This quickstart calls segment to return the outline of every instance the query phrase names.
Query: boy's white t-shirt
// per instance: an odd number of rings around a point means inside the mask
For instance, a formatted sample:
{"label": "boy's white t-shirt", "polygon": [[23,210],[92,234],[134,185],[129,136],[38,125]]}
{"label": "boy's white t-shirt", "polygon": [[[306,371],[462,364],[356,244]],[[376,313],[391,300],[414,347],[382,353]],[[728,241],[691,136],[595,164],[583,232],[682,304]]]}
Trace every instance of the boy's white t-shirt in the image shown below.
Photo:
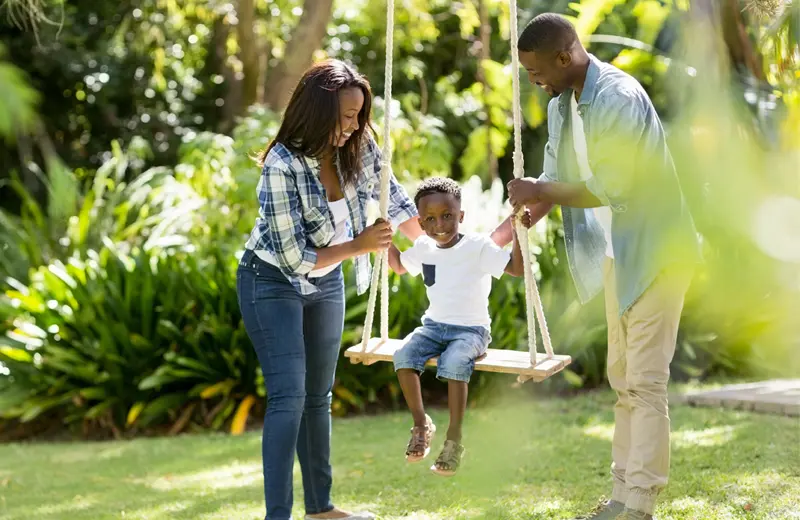
{"label": "boy's white t-shirt", "polygon": [[490,326],[491,322],[488,309],[488,300],[491,287],[491,276],[498,278],[504,273],[511,257],[510,253],[497,246],[488,236],[466,234],[453,247],[445,249],[439,248],[434,240],[424,235],[417,239],[412,248],[401,253],[400,260],[409,274],[416,275],[422,274],[427,291],[429,306],[423,317],[441,323],[465,326]]}

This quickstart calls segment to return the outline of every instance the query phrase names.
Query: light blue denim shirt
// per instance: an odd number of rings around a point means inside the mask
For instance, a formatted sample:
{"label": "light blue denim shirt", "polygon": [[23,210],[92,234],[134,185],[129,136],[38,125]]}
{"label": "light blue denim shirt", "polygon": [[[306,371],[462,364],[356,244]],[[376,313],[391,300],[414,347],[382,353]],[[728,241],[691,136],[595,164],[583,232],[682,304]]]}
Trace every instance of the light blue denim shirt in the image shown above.
{"label": "light blue denim shirt", "polygon": [[[694,224],[681,190],[663,127],[648,96],[636,79],[592,55],[583,90],[578,101],[578,112],[583,121],[587,144],[589,165],[592,175],[586,183],[588,189],[612,210],[612,241],[620,316],[634,303],[664,269],[676,265],[692,265],[699,260],[699,243]],[[594,297],[603,287],[603,263],[605,259],[605,237],[592,209],[563,207],[562,211],[568,264],[580,298],[584,303]],[[568,90],[550,101],[548,108],[548,142],[545,149],[544,170],[540,179],[563,182],[581,182],[572,136],[570,98],[575,92]]]}

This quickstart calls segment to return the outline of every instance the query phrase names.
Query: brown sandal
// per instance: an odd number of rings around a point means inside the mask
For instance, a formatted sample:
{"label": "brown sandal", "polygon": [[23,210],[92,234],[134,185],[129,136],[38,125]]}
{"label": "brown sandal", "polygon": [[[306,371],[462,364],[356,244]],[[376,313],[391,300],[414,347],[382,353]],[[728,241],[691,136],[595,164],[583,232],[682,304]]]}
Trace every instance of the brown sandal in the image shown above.
{"label": "brown sandal", "polygon": [[461,459],[465,450],[463,445],[451,440],[446,440],[442,451],[431,469],[435,473],[441,476],[452,477],[456,472],[461,463]]}
{"label": "brown sandal", "polygon": [[407,462],[417,462],[422,460],[429,454],[432,439],[436,430],[436,428],[430,417],[426,413],[426,426],[422,427],[412,427],[411,432],[411,438],[407,446],[406,455]]}

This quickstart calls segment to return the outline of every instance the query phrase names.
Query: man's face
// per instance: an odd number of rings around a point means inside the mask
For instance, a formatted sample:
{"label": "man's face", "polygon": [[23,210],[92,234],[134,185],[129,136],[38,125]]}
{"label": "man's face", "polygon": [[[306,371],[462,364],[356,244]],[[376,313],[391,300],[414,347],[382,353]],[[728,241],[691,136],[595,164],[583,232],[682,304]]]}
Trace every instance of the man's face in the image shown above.
{"label": "man's face", "polygon": [[567,76],[567,72],[571,63],[571,57],[569,53],[565,52],[560,52],[556,54],[548,53],[526,52],[523,51],[519,53],[519,61],[527,71],[530,82],[539,86],[551,97],[556,97],[569,87]]}

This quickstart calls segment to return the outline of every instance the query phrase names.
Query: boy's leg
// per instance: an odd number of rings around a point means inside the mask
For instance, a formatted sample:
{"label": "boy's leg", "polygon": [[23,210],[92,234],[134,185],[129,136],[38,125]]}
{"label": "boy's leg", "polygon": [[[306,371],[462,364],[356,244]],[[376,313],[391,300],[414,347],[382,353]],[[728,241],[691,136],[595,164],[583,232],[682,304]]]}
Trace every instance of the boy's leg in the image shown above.
{"label": "boy's leg", "polygon": [[463,381],[448,380],[448,403],[450,418],[446,439],[460,444],[462,437],[462,427],[463,419],[467,403],[468,389],[468,383]]}
{"label": "boy's leg", "polygon": [[412,437],[406,452],[407,459],[412,462],[420,460],[426,456],[430,448],[430,441],[435,431],[435,427],[430,419],[425,413],[421,390],[420,375],[423,371],[427,361],[441,352],[442,344],[438,340],[440,335],[435,325],[430,324],[418,328],[403,347],[394,353],[393,357],[394,365],[405,400],[414,420],[414,425],[412,429]]}
{"label": "boy's leg", "polygon": [[440,354],[443,348],[440,338],[441,334],[434,323],[427,322],[422,327],[418,327],[403,347],[396,351],[393,356],[393,362],[404,397],[414,420],[414,425],[420,427],[425,426],[426,420],[421,392],[420,377],[428,360]]}
{"label": "boy's leg", "polygon": [[470,327],[450,325],[445,325],[445,335],[446,347],[439,360],[437,374],[438,379],[448,380],[448,401],[450,412],[450,425],[447,438],[460,443],[461,437],[461,427],[467,403],[468,386],[474,367],[476,359],[485,354],[491,339],[488,329],[481,327]]}
{"label": "boy's leg", "polygon": [[431,470],[442,476],[452,476],[458,469],[465,448],[461,445],[462,433],[462,423],[467,403],[468,384],[474,369],[475,360],[485,353],[491,338],[488,329],[481,327],[469,327],[446,325],[446,335],[447,347],[439,359],[437,377],[448,381],[448,401],[450,412],[450,423],[444,447]]}
{"label": "boy's leg", "polygon": [[415,369],[407,368],[401,368],[397,370],[397,374],[400,386],[410,412],[411,412],[415,427],[424,427],[426,424],[426,417],[422,397],[419,373]]}

